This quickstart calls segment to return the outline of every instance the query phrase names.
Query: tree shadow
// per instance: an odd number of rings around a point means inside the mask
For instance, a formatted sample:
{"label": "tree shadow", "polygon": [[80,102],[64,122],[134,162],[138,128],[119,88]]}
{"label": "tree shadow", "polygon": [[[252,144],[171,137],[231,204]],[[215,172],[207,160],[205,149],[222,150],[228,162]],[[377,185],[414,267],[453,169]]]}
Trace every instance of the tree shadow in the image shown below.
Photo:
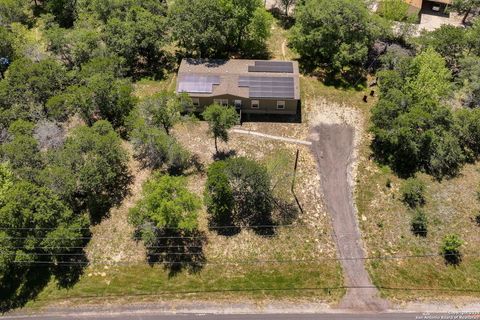
{"label": "tree shadow", "polygon": [[87,210],[90,215],[91,223],[95,225],[101,222],[104,218],[108,217],[111,208],[118,206],[121,204],[124,198],[131,194],[130,186],[133,181],[133,174],[132,176],[128,170],[112,183],[112,185],[106,188],[107,192],[101,193],[95,193],[79,197],[85,200],[79,204],[75,204],[75,211],[80,212]]}
{"label": "tree shadow", "polygon": [[457,266],[461,263],[462,259],[462,255],[459,251],[455,250],[448,250],[443,253],[443,254],[446,266],[447,265]]}
{"label": "tree shadow", "polygon": [[206,258],[203,251],[203,247],[206,243],[206,236],[204,232],[196,230],[188,232],[189,231],[169,230],[157,230],[156,235],[156,240],[152,245],[148,247],[147,254],[148,263],[152,266],[159,263],[163,264],[165,269],[169,271],[169,277],[174,277],[179,273],[186,269],[191,272],[198,273],[206,262]]}
{"label": "tree shadow", "polygon": [[295,21],[294,17],[290,16],[286,16],[284,11],[283,11],[279,8],[275,6],[268,10],[272,15],[275,18],[280,22],[281,27],[285,29],[285,30],[289,30],[295,23]]}
{"label": "tree shadow", "polygon": [[55,264],[49,261],[42,263],[39,261],[27,266],[17,265],[11,266],[7,266],[8,270],[3,274],[10,276],[7,278],[3,278],[0,284],[0,312],[6,312],[16,308],[22,307],[31,300],[36,298],[41,291],[47,286],[52,276],[56,277],[58,288],[71,288],[79,279],[88,263],[88,260],[82,247],[69,255],[58,256]]}
{"label": "tree shadow", "polygon": [[272,218],[275,223],[279,225],[287,225],[292,224],[296,219],[297,221],[300,211],[300,209],[297,203],[291,202],[281,199],[276,199],[275,202],[276,209],[273,213]]}
{"label": "tree shadow", "polygon": [[213,155],[213,160],[216,161],[220,161],[225,160],[229,158],[235,157],[237,153],[236,150],[231,149],[227,151],[223,150],[221,150],[217,152]]}
{"label": "tree shadow", "polygon": [[63,288],[71,288],[78,281],[80,277],[83,273],[85,268],[88,264],[88,259],[84,250],[84,248],[79,248],[70,255],[62,256],[57,259],[58,266],[52,272],[55,277],[57,281],[58,287]]}
{"label": "tree shadow", "polygon": [[10,310],[24,306],[29,300],[34,299],[49,282],[51,274],[49,265],[37,265],[30,268],[26,266],[14,266],[15,270],[11,270],[11,269],[4,273],[10,276],[7,278],[3,278],[0,288],[0,312],[6,312]]}

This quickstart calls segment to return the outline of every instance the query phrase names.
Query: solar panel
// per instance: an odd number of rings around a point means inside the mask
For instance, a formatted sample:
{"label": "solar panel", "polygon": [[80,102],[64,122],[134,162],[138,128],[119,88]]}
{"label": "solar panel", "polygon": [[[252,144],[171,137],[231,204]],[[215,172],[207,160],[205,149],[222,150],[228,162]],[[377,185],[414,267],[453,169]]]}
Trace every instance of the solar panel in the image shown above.
{"label": "solar panel", "polygon": [[184,75],[180,76],[179,81],[178,92],[199,93],[212,93],[213,89],[213,85],[220,85],[220,76],[204,75],[190,74],[188,75]]}
{"label": "solar panel", "polygon": [[248,69],[249,72],[262,72],[283,73],[293,73],[293,63],[291,62],[275,61],[255,61],[255,65],[253,66],[249,66]]}
{"label": "solar panel", "polygon": [[239,87],[249,87],[249,98],[282,98],[295,99],[294,77],[256,77],[240,76],[239,79]]}

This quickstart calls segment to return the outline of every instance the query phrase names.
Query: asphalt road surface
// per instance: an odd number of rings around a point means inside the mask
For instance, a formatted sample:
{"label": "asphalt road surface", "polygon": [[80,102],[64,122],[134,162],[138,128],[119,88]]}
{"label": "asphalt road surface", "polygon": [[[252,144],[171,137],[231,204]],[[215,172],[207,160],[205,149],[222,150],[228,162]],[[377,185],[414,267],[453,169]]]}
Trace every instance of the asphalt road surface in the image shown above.
{"label": "asphalt road surface", "polygon": [[105,320],[395,320],[448,319],[447,317],[435,316],[431,315],[425,316],[421,314],[407,313],[360,314],[357,315],[353,314],[268,314],[246,315],[224,315],[202,314],[177,314],[173,315],[151,314],[147,312],[123,313],[91,313],[77,314],[73,313],[55,314],[50,314],[14,315],[0,317],[0,319],[23,320],[90,320],[94,319]]}

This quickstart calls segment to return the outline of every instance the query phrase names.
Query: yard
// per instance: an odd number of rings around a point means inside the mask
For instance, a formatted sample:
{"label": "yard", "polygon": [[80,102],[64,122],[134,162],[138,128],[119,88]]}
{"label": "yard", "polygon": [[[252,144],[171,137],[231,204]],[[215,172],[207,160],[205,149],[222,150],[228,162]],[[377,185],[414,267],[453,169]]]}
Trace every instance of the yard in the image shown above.
{"label": "yard", "polygon": [[[119,208],[112,209],[110,215],[93,229],[94,236],[86,249],[90,262],[79,282],[69,289],[58,289],[54,281],[28,306],[34,308],[52,305],[79,305],[101,301],[121,302],[134,296],[136,301],[156,301],[185,298],[207,300],[221,300],[253,299],[257,302],[275,298],[299,301],[321,301],[329,303],[336,303],[344,295],[342,271],[336,257],[329,215],[325,212],[315,160],[307,146],[299,146],[273,140],[233,133],[229,144],[220,144],[220,149],[237,155],[256,159],[267,167],[271,175],[276,197],[289,204],[289,212],[278,208],[275,213],[282,216],[284,222],[276,228],[273,235],[266,236],[247,229],[233,236],[220,236],[216,230],[209,230],[205,211],[200,218],[200,230],[207,239],[202,246],[204,262],[197,270],[185,270],[174,274],[163,265],[150,265],[145,262],[146,256],[143,244],[133,239],[133,227],[127,223],[128,210],[139,198],[142,184],[152,173],[142,168],[132,156],[130,167],[135,177],[131,194]],[[303,77],[304,120],[303,124],[255,122],[244,123],[242,129],[251,130],[274,135],[306,140],[309,136],[309,119],[313,114],[316,98],[330,92],[332,99],[343,99],[341,90],[322,86],[314,77]],[[190,190],[202,196],[206,178],[205,169],[213,160],[214,148],[213,139],[207,135],[207,123],[196,121],[187,121],[176,126],[173,131],[176,138],[198,158],[201,168],[190,171],[187,178]],[[135,85],[137,97],[145,97],[161,90],[174,90],[175,77],[171,76],[161,82],[142,80]],[[299,149],[299,159],[295,190],[301,209],[295,203],[291,188],[296,150]],[[131,147],[126,141],[124,147],[132,153]]]}

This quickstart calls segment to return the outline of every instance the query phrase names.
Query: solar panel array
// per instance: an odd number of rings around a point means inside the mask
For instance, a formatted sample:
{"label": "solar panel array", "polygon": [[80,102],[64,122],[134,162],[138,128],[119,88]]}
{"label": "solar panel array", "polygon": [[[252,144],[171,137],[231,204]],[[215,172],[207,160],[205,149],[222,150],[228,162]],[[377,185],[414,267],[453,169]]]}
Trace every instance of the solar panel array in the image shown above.
{"label": "solar panel array", "polygon": [[243,76],[239,76],[239,87],[249,87],[249,98],[278,98],[295,99],[295,94],[294,77],[265,77]]}
{"label": "solar panel array", "polygon": [[249,66],[248,69],[249,72],[262,72],[283,73],[293,73],[293,63],[291,62],[275,61],[255,61],[255,65],[253,66]]}
{"label": "solar panel array", "polygon": [[206,75],[190,74],[188,75],[184,75],[180,76],[178,90],[179,92],[198,93],[213,93],[213,85],[220,85],[220,76]]}

